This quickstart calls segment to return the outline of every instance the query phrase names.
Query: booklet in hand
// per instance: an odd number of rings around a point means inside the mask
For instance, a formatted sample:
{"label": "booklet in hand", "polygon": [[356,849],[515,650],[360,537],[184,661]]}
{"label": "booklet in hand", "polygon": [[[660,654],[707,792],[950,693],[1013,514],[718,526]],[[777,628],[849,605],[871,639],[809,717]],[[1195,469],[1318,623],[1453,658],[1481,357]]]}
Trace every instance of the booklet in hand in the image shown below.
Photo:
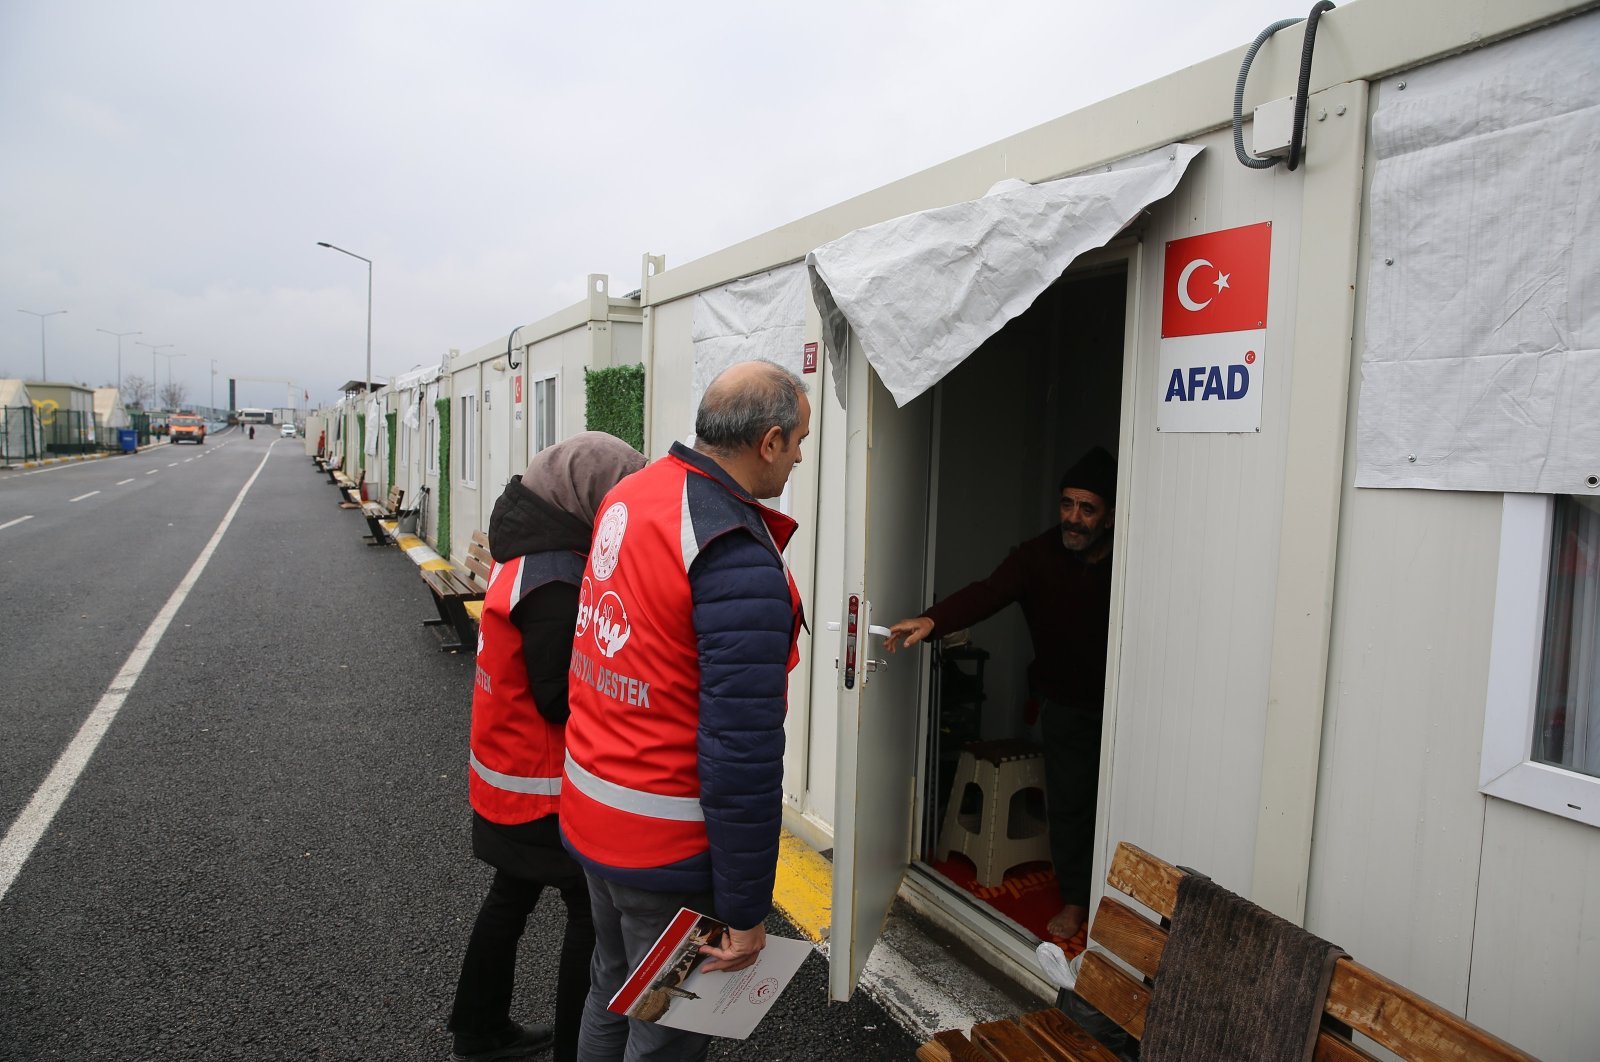
{"label": "booklet in hand", "polygon": [[608,1010],[639,1020],[722,1037],[741,1039],[748,1037],[812,949],[806,941],[769,935],[755,963],[739,971],[702,971],[699,966],[710,957],[699,952],[702,945],[718,946],[727,930],[725,923],[682,907],[611,1001]]}

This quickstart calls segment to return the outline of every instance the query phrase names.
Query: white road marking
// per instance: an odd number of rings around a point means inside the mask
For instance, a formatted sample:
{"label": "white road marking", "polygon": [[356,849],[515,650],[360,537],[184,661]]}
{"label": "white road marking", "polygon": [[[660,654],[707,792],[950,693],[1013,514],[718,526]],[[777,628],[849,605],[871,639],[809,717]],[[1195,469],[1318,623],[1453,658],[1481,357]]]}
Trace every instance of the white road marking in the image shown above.
{"label": "white road marking", "polygon": [[33,515],[26,515],[15,519],[0,525],[0,531],[21,523],[33,518]]}
{"label": "white road marking", "polygon": [[155,474],[161,470],[159,469],[151,469],[146,472],[145,475]]}
{"label": "white road marking", "polygon": [[159,611],[103,695],[22,812],[0,840],[0,901],[6,894],[77,781],[144,670],[170,624],[208,564],[217,547],[270,456],[266,455],[245,483],[212,536],[170,597]]}
{"label": "white road marking", "polygon": [[95,490],[70,499],[69,502],[77,502],[101,493],[99,490]]}
{"label": "white road marking", "polygon": [[134,478],[130,477],[130,478],[119,481],[116,485],[120,486],[134,481]]}
{"label": "white road marking", "polygon": [[165,467],[175,467],[179,462],[175,461],[170,463]]}
{"label": "white road marking", "polygon": [[187,459],[184,459],[184,463],[188,463],[194,459],[195,458],[191,458]]}

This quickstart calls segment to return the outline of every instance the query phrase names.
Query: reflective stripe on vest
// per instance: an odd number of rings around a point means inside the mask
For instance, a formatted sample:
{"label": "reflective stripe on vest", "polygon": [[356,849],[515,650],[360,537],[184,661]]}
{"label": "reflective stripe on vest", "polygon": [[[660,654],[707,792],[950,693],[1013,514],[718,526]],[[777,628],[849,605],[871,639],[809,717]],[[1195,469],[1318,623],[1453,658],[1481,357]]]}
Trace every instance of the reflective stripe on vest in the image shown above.
{"label": "reflective stripe on vest", "polygon": [[506,774],[492,770],[480,762],[476,755],[469,750],[469,763],[474,772],[486,783],[498,789],[510,792],[533,795],[556,796],[560,794],[562,778],[558,777],[523,777]]}
{"label": "reflective stripe on vest", "polygon": [[601,778],[589,772],[576,762],[569,751],[565,758],[566,777],[575,789],[591,799],[607,807],[637,816],[676,821],[703,821],[704,814],[698,797],[679,797],[656,794],[625,787]]}

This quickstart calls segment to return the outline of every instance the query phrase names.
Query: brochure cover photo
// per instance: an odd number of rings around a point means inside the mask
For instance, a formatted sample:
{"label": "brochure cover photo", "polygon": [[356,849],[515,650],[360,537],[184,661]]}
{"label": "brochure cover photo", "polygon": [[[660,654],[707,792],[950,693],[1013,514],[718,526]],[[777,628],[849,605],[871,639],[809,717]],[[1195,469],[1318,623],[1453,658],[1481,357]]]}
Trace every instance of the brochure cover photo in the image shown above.
{"label": "brochure cover photo", "polygon": [[726,924],[683,907],[608,1005],[611,1012],[680,1029],[736,1039],[747,1038],[811,951],[809,942],[770,935],[756,962],[742,970],[705,972],[699,968],[707,958],[699,949],[709,943],[716,947],[727,930]]}

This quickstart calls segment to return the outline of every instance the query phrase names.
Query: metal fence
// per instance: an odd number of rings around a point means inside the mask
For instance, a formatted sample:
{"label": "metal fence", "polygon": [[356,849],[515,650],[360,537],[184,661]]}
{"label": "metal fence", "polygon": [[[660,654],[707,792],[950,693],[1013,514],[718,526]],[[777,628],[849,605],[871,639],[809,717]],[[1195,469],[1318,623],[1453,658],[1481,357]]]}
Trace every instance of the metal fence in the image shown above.
{"label": "metal fence", "polygon": [[44,433],[37,412],[30,406],[0,408],[0,463],[15,463],[36,460],[43,456],[45,443]]}
{"label": "metal fence", "polygon": [[[53,456],[120,450],[120,428],[97,428],[92,413],[69,410],[53,410],[43,416],[32,406],[0,407],[0,464],[14,464],[34,461]],[[130,428],[135,431],[140,445],[148,443],[151,437],[149,415],[132,412]]]}

